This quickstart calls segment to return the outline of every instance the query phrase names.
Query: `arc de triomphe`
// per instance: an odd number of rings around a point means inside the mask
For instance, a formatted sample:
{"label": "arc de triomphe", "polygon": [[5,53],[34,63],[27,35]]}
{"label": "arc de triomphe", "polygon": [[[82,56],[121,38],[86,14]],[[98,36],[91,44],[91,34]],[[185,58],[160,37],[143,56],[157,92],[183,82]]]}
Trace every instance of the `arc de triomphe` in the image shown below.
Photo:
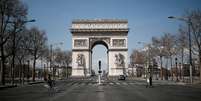
{"label": "arc de triomphe", "polygon": [[90,76],[93,67],[92,66],[92,51],[93,47],[99,44],[100,44],[104,45],[107,49],[107,61],[109,76],[116,76],[124,74],[126,74],[128,65],[127,64],[127,49],[128,51],[127,44],[127,35],[129,30],[128,27],[128,21],[126,20],[106,19],[99,19],[95,20],[76,20],[72,21],[71,30],[70,28],[72,35],[72,76]]}

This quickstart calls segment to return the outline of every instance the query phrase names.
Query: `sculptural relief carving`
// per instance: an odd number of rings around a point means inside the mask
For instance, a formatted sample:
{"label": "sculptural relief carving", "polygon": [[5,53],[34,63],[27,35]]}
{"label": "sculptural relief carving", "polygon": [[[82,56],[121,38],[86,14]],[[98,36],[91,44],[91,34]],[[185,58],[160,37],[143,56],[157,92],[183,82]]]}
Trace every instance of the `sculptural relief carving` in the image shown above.
{"label": "sculptural relief carving", "polygon": [[74,40],[74,46],[77,47],[86,47],[87,45],[87,40],[85,39],[78,39]]}
{"label": "sculptural relief carving", "polygon": [[77,57],[76,61],[77,60],[76,62],[78,66],[84,66],[85,64],[85,58],[83,54],[78,54]]}
{"label": "sculptural relief carving", "polygon": [[124,54],[123,56],[120,52],[119,54],[115,54],[115,62],[116,66],[120,67],[124,67],[125,65],[124,58],[125,60]]}
{"label": "sculptural relief carving", "polygon": [[125,47],[125,39],[113,39],[113,46],[118,47]]}

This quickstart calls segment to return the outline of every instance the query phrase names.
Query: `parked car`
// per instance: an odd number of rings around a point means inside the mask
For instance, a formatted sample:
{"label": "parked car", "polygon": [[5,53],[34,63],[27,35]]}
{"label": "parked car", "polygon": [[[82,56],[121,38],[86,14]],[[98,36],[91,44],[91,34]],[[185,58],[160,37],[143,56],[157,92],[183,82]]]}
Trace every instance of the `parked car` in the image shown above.
{"label": "parked car", "polygon": [[127,78],[123,75],[120,75],[118,79],[119,80],[125,80]]}

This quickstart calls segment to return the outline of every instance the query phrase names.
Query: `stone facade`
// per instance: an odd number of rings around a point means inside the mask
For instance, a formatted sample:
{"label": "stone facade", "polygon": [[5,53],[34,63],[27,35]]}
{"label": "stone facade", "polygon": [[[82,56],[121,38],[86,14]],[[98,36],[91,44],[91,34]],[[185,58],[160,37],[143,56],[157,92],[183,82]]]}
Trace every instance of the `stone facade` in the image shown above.
{"label": "stone facade", "polygon": [[116,76],[121,75],[127,73],[127,49],[128,51],[127,44],[128,24],[127,20],[123,20],[103,19],[99,19],[97,20],[74,20],[72,23],[71,30],[70,28],[72,35],[72,76],[89,76],[91,75],[92,65],[92,48],[98,44],[102,44],[107,48],[108,52],[107,53],[108,59],[109,76]]}

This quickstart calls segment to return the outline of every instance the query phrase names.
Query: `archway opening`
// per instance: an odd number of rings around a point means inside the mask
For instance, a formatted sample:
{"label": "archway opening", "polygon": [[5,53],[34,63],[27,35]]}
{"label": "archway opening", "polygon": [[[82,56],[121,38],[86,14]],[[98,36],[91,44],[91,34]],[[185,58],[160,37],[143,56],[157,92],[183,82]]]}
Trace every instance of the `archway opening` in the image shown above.
{"label": "archway opening", "polygon": [[98,67],[99,69],[98,64],[99,59],[101,62],[101,66],[102,74],[103,76],[107,76],[109,70],[108,65],[108,56],[107,52],[108,50],[107,45],[100,43],[97,44],[92,47],[92,60],[91,58],[92,62],[92,75],[94,72],[96,76],[98,73]]}

